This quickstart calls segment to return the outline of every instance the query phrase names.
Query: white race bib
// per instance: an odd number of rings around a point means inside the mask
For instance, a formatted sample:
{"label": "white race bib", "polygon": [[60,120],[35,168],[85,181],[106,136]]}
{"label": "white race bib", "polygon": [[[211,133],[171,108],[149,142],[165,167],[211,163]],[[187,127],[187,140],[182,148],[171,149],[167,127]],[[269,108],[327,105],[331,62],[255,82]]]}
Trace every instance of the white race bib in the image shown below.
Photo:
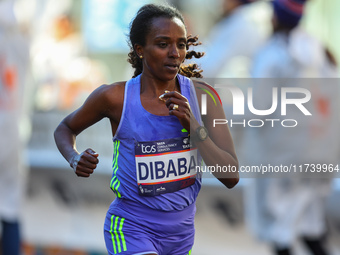
{"label": "white race bib", "polygon": [[192,185],[195,183],[197,159],[198,153],[197,148],[191,148],[189,137],[181,137],[177,138],[147,142],[135,142],[135,150],[136,172],[140,196],[154,196],[165,193],[174,192]]}

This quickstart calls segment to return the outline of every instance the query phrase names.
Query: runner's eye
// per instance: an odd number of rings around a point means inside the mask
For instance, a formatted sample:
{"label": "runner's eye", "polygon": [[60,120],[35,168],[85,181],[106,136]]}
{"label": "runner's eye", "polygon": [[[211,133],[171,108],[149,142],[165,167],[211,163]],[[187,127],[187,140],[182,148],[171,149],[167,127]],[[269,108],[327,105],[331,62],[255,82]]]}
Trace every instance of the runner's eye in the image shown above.
{"label": "runner's eye", "polygon": [[186,43],[182,42],[184,43],[180,43],[179,45],[179,49],[180,48],[183,49],[181,48],[186,48]]}
{"label": "runner's eye", "polygon": [[167,43],[163,42],[159,42],[161,43],[158,43],[158,47],[159,45],[162,49],[163,48],[167,47]]}

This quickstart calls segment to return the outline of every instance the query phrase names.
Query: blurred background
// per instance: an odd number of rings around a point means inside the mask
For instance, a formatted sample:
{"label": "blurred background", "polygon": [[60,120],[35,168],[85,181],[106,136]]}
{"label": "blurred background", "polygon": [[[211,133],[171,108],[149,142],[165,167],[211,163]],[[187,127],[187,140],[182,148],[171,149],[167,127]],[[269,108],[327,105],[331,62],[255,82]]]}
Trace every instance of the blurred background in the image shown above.
{"label": "blurred background", "polygon": [[[133,72],[127,60],[129,23],[139,8],[146,3],[164,3],[164,1],[148,0],[0,0],[0,72],[2,80],[0,100],[1,153],[4,159],[20,162],[20,169],[15,178],[21,182],[16,184],[22,195],[13,196],[13,189],[6,186],[9,182],[0,174],[0,190],[8,199],[10,204],[17,198],[22,196],[17,217],[11,217],[11,212],[6,213],[10,222],[18,220],[23,255],[51,255],[62,254],[93,255],[106,254],[102,228],[106,211],[115,195],[109,188],[111,174],[112,147],[109,120],[103,120],[79,135],[77,146],[79,151],[91,147],[99,153],[100,162],[95,174],[88,179],[78,179],[55,147],[53,131],[65,116],[80,106],[90,92],[101,85],[130,79]],[[222,32],[218,32],[219,26],[225,26],[223,19],[230,16],[233,9],[228,4],[228,0],[175,0],[167,2],[180,9],[185,18],[189,34],[198,35],[202,43],[201,50],[209,52],[209,47],[215,48],[213,40],[221,41],[220,46],[232,50],[223,59],[219,69],[202,59],[202,67],[206,67],[205,77],[236,78],[249,78],[253,54],[271,34],[271,21],[272,9],[269,1],[252,1],[238,15],[245,15],[252,26],[242,25],[218,39]],[[235,255],[265,255],[274,254],[271,246],[252,235],[246,222],[245,197],[248,180],[244,179],[232,190],[226,190],[213,178],[206,178],[197,202],[196,237],[192,255],[230,254]],[[331,51],[335,60],[340,61],[340,34],[338,30],[340,23],[340,1],[330,0],[310,0],[306,8],[301,26]],[[327,246],[331,254],[340,254],[340,184],[339,179],[333,179],[326,206]],[[242,151],[242,135],[239,130],[231,128],[237,150]],[[310,254],[297,241],[294,245],[297,255]],[[18,141],[9,140],[10,132],[16,129],[19,135]],[[241,34],[249,35],[256,32],[259,39],[242,39]],[[13,150],[21,154],[14,158],[9,153],[12,144],[18,145]],[[230,47],[228,42],[241,37],[244,49],[239,42]],[[6,116],[16,120],[9,124],[5,122]],[[1,226],[0,233],[4,232],[5,227]],[[242,54],[249,49],[249,55]]]}

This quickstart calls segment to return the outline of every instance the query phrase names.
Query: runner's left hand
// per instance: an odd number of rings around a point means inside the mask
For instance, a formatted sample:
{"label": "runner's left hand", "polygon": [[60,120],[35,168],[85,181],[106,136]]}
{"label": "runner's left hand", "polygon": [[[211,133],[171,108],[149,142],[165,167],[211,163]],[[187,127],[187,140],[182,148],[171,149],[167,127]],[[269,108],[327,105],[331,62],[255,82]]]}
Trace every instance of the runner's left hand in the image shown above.
{"label": "runner's left hand", "polygon": [[169,115],[173,115],[177,117],[179,120],[182,126],[189,132],[190,132],[190,128],[194,131],[199,125],[193,114],[191,110],[190,105],[186,97],[176,91],[172,91],[170,92],[165,93],[159,97],[161,98],[159,99],[164,100],[166,105],[169,110]]}

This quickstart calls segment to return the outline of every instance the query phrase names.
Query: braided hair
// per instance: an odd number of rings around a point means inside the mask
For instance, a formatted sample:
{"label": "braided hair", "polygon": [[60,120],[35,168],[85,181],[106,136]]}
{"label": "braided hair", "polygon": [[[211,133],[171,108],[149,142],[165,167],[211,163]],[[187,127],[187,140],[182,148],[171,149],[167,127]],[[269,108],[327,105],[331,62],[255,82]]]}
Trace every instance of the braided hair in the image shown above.
{"label": "braided hair", "polygon": [[[135,77],[142,73],[143,69],[143,65],[142,61],[137,54],[134,49],[134,45],[139,44],[137,45],[146,46],[146,35],[150,32],[152,24],[153,19],[161,17],[172,19],[173,18],[177,18],[181,20],[184,25],[184,19],[182,15],[176,8],[169,6],[151,4],[147,4],[140,8],[136,16],[130,25],[129,43],[130,51],[128,55],[128,61],[132,66],[135,69],[133,77]],[[179,73],[190,78],[191,77],[200,78],[204,77],[200,73],[204,70],[199,70],[197,64],[186,64],[188,65],[181,64]],[[186,54],[186,59],[192,59],[192,57],[199,58],[205,54],[193,50],[188,51],[190,46],[196,46],[200,44],[197,36],[194,37],[190,35],[187,37]]]}

